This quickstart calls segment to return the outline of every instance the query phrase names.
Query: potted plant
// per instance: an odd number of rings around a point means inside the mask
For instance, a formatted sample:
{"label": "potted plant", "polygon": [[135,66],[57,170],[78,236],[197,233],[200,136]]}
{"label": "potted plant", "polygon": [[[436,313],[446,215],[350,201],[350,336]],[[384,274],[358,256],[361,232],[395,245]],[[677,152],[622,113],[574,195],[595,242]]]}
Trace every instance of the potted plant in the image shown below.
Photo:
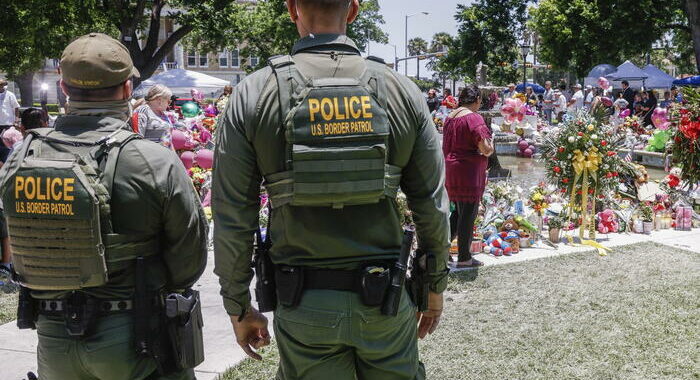
{"label": "potted plant", "polygon": [[553,243],[560,243],[560,231],[564,223],[564,219],[560,216],[553,216],[548,218],[547,224],[549,228],[549,240]]}
{"label": "potted plant", "polygon": [[640,206],[640,217],[642,221],[643,233],[648,234],[652,232],[653,226],[653,210],[651,206],[647,204]]}

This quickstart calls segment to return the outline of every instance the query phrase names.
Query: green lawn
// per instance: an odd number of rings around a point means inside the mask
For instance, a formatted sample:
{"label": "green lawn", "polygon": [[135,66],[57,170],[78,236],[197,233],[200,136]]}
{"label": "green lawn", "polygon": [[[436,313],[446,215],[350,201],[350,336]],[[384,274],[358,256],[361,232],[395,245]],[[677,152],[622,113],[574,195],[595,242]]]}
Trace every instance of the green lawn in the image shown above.
{"label": "green lawn", "polygon": [[[606,258],[593,253],[583,253],[486,268],[477,272],[462,272],[451,275],[446,294],[446,309],[441,326],[434,335],[421,342],[420,353],[431,379],[700,379],[700,254],[646,243],[618,248]],[[274,377],[277,355],[274,347],[263,350],[264,362],[248,360],[224,374],[223,379],[269,379]]]}
{"label": "green lawn", "polygon": [[1,287],[0,289],[0,325],[11,321],[16,319],[16,313],[18,294],[17,292],[11,293],[5,293]]}

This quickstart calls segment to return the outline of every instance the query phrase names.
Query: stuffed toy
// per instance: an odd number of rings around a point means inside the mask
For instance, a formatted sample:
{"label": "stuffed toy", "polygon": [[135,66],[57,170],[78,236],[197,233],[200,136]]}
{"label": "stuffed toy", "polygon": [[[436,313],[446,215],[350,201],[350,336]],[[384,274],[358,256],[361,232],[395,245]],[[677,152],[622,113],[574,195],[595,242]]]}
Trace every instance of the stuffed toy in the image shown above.
{"label": "stuffed toy", "polygon": [[618,231],[620,226],[618,222],[614,211],[610,209],[605,209],[605,210],[597,214],[599,221],[597,228],[599,233],[606,234]]}
{"label": "stuffed toy", "polygon": [[519,225],[513,217],[508,217],[500,227],[499,237],[507,243],[510,244],[512,253],[518,253],[520,250],[520,238],[524,237],[522,232],[521,234]]}
{"label": "stuffed toy", "polygon": [[510,244],[501,238],[498,233],[486,232],[484,235],[484,252],[492,254],[495,256],[511,256],[512,252],[512,248]]}

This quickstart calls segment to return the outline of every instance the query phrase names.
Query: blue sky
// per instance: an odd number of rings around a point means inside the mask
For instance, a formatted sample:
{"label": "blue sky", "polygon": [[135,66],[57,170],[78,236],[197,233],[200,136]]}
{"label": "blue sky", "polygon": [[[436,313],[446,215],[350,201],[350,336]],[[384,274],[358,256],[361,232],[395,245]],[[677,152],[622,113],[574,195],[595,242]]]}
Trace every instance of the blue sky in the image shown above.
{"label": "blue sky", "polygon": [[[389,44],[395,44],[399,58],[404,56],[404,24],[406,15],[423,12],[429,12],[429,15],[419,14],[408,18],[408,38],[421,37],[429,43],[436,32],[447,32],[455,36],[457,29],[457,25],[454,19],[458,4],[468,4],[472,1],[464,0],[378,0],[386,24],[381,27],[389,34]],[[394,47],[389,45],[380,45],[376,43],[371,43],[369,49],[371,55],[379,56],[389,62],[394,62]],[[415,75],[416,71],[415,61],[408,63],[408,75]],[[421,77],[426,76],[427,70],[422,65],[421,70]],[[399,64],[400,72],[404,72],[403,62]]]}

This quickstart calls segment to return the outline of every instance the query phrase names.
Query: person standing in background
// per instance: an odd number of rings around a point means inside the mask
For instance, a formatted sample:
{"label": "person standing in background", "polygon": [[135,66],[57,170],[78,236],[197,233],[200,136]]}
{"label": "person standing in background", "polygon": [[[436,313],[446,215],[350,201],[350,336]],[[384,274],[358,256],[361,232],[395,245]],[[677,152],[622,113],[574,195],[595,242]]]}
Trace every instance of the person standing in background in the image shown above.
{"label": "person standing in background", "polygon": [[[0,79],[0,134],[12,126],[14,126],[19,118],[19,109],[20,105],[17,101],[16,97],[13,93],[6,89],[8,82],[4,79]],[[0,143],[0,167],[5,163],[11,150]]]}
{"label": "person standing in background", "polygon": [[587,85],[585,88],[584,107],[587,110],[591,110],[593,101],[596,95],[595,91],[591,85]]}
{"label": "person standing in background", "polygon": [[488,157],[495,151],[491,142],[491,134],[482,117],[478,112],[482,101],[479,88],[475,85],[469,85],[459,94],[459,107],[453,111],[445,121],[443,136],[443,155],[445,159],[446,177],[445,185],[450,201],[454,203],[456,207],[450,217],[451,241],[457,236],[458,242],[458,255],[457,268],[470,268],[482,266],[482,262],[472,257],[471,250],[474,223],[477,216],[479,205],[486,185]]}
{"label": "person standing in background", "polygon": [[629,82],[625,80],[624,79],[621,83],[622,89],[622,96],[628,103],[628,107],[633,114],[635,110],[634,106],[635,104],[635,91],[629,86]]}
{"label": "person standing in background", "polygon": [[545,81],[545,91],[543,94],[543,110],[545,119],[548,123],[552,123],[552,115],[555,103],[555,99],[554,92],[551,81]]}
{"label": "person standing in background", "polygon": [[443,98],[441,104],[442,106],[446,106],[449,109],[455,109],[457,106],[457,100],[452,96],[452,92],[449,88],[445,88],[443,92],[444,93]]}
{"label": "person standing in background", "polygon": [[431,88],[428,92],[427,102],[428,108],[431,113],[437,111],[440,106],[440,102],[438,98],[437,99],[436,90]]}

